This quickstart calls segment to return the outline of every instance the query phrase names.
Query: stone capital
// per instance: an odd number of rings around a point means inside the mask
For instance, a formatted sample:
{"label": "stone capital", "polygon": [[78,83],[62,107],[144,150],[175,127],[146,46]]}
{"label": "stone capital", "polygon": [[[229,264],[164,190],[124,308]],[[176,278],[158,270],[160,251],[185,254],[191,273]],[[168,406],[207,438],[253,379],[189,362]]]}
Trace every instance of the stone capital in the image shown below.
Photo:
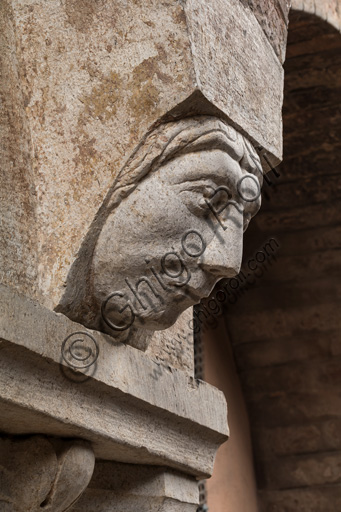
{"label": "stone capital", "polygon": [[2,436],[0,438],[0,507],[2,512],[64,512],[77,501],[90,481],[94,468],[95,458],[90,443],[78,440],[49,439],[45,436],[38,435],[28,436]]}

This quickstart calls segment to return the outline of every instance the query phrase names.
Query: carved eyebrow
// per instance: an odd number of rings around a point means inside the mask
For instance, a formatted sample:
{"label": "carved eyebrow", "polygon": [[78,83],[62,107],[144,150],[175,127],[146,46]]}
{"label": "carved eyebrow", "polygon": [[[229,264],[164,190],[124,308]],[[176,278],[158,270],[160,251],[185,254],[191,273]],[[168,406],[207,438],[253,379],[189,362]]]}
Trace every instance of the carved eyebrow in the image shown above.
{"label": "carved eyebrow", "polygon": [[[201,184],[199,183],[205,184],[209,183],[213,185],[214,186],[218,184],[216,183],[215,182],[215,176],[212,180],[212,177],[205,177],[205,176],[200,178],[186,179],[180,182],[175,184],[175,185],[188,184],[192,184],[196,183]],[[219,181],[224,181],[221,179],[219,179]]]}
{"label": "carved eyebrow", "polygon": [[[185,179],[178,183],[174,183],[173,186],[178,187],[186,188],[186,186],[190,188],[198,187],[202,186],[211,188],[213,190],[217,189],[219,186],[224,185],[228,187],[235,188],[236,184],[233,183],[229,180],[223,178],[223,176],[204,176],[200,177],[196,177]],[[186,190],[182,190],[181,192]]]}
{"label": "carved eyebrow", "polygon": [[[191,181],[210,180],[219,184],[230,183],[234,182],[234,177],[242,176],[242,169],[239,162],[233,158],[227,153],[221,150],[221,153],[225,156],[227,160],[224,159],[219,161],[219,163],[213,162],[213,167],[211,160],[189,162],[191,165],[183,169],[176,167],[170,177],[171,183],[176,184],[183,183],[187,181]],[[179,155],[180,159],[190,156],[189,154]],[[209,154],[209,149],[204,152]],[[172,161],[175,162],[176,158]]]}

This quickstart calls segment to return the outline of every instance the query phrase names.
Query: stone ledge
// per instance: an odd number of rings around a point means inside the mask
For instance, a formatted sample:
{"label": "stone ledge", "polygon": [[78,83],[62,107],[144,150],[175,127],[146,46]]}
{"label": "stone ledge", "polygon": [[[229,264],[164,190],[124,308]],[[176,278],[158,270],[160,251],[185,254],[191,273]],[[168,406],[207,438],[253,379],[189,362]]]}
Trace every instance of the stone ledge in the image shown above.
{"label": "stone ledge", "polygon": [[108,462],[101,462],[96,465],[94,474],[89,486],[76,506],[71,508],[73,512],[115,511],[133,512],[137,511],[142,512],[195,512],[198,506],[199,498],[198,484],[195,479],[160,467],[146,467],[112,463]]}
{"label": "stone ledge", "polygon": [[[137,349],[118,343],[108,336],[87,329],[64,316],[53,312],[5,287],[0,285],[0,332],[2,355],[0,366],[2,416],[0,422],[0,429],[5,432],[15,434],[39,433],[56,436],[82,438],[91,441],[97,458],[131,463],[165,465],[201,477],[211,475],[216,450],[227,437],[226,404],[223,394],[208,384],[195,380],[182,371],[159,366]],[[63,341],[68,335],[80,331],[93,335],[99,349],[99,356],[94,366],[95,372],[86,382],[74,382],[66,377],[67,364],[61,359],[61,348]]]}

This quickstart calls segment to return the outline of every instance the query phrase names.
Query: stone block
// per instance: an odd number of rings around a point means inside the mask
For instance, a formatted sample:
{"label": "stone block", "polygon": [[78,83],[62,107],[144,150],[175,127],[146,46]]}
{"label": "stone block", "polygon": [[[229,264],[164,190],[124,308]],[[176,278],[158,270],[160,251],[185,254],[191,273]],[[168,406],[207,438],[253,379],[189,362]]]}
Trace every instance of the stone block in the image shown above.
{"label": "stone block", "polygon": [[[89,330],[62,315],[50,311],[36,303],[1,286],[0,307],[0,336],[2,349],[0,398],[2,405],[1,430],[8,434],[24,435],[38,432],[51,436],[81,438],[92,442],[96,458],[132,463],[164,465],[201,477],[211,475],[216,449],[228,437],[226,401],[222,393],[211,386],[195,379],[184,372],[157,364],[141,351],[121,343],[115,343],[109,336]],[[71,361],[63,359],[63,341],[74,333],[84,344],[86,352],[97,357],[89,367],[73,371],[78,355]]]}
{"label": "stone block", "polygon": [[198,484],[195,479],[160,467],[144,467],[137,465],[120,464],[109,462],[98,462],[93,477],[87,489],[80,500],[71,510],[75,512],[133,512],[137,511],[146,512],[195,512],[198,506],[199,498]]}
{"label": "stone block", "polygon": [[256,447],[257,458],[263,456],[268,457],[283,456],[313,453],[339,451],[341,450],[341,418],[334,418],[334,419],[315,421],[313,425],[310,422],[285,426],[280,426],[273,428],[268,428],[264,425],[255,431],[254,436]]}
{"label": "stone block", "polygon": [[265,491],[260,493],[260,508],[261,512],[335,512],[341,508],[341,491],[340,486],[321,486],[308,489],[291,489],[280,491]]}
{"label": "stone block", "polygon": [[22,437],[0,436],[0,469],[2,477],[0,483],[0,504],[2,512],[40,512],[42,508],[48,512],[64,512],[77,500],[88,484],[92,475],[95,461],[93,452],[90,445],[84,441],[74,440],[70,441],[50,440],[43,436]]}
{"label": "stone block", "polygon": [[340,484],[341,480],[341,452],[336,451],[333,453],[318,453],[314,454],[288,457],[281,457],[280,463],[278,459],[273,460],[273,464],[267,464],[266,474],[265,475],[267,489],[283,489],[305,487],[323,485],[331,485]]}
{"label": "stone block", "polygon": [[289,3],[285,0],[268,0],[264,1],[254,0],[243,0],[242,3],[251,9],[278,57],[282,63],[284,62],[286,49],[287,31],[289,8]]}
{"label": "stone block", "polygon": [[281,119],[283,68],[251,10],[235,0],[228,5],[222,0],[199,3],[149,0],[140,4],[118,0],[114,2],[69,0],[65,2],[37,0],[7,0],[2,3],[4,81],[1,86],[4,100],[2,124],[4,130],[4,192],[4,212],[13,211],[13,215],[5,221],[3,239],[13,239],[13,244],[6,243],[2,252],[4,282],[37,299],[52,310],[57,305],[63,293],[66,277],[92,221],[123,166],[150,131],[161,122],[196,114],[216,115],[226,120],[268,154],[268,160],[274,165],[281,160]]}
{"label": "stone block", "polygon": [[247,399],[249,408],[250,420],[255,426],[262,426],[275,427],[287,425],[295,425],[301,423],[318,421],[326,417],[333,417],[338,416],[341,409],[341,399],[338,390],[333,390],[328,393],[328,400],[320,399],[317,393],[301,392],[288,393],[284,390],[282,391],[266,394],[251,395],[250,390]]}
{"label": "stone block", "polygon": [[332,328],[337,330],[340,325],[340,318],[338,314],[339,307],[337,303],[330,302],[319,306],[311,305],[303,305],[299,312],[295,309],[291,310],[273,309],[270,316],[267,311],[259,313],[239,315],[229,315],[229,322],[230,330],[233,335],[235,344],[245,343],[253,341],[259,341],[270,340],[276,337],[280,331],[283,337],[295,336],[298,333],[313,330],[317,333],[324,333]]}

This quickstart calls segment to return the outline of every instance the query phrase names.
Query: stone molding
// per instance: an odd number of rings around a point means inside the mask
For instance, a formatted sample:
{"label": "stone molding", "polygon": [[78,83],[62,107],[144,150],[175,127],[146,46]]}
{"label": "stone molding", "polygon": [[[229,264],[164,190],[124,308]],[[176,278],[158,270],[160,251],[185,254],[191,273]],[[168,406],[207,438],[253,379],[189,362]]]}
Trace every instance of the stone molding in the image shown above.
{"label": "stone molding", "polygon": [[198,484],[195,478],[161,467],[145,466],[105,462],[98,462],[96,466],[93,477],[87,489],[75,506],[70,509],[74,512],[92,512],[96,511],[107,512],[196,512],[198,505]]}
{"label": "stone molding", "polygon": [[[188,375],[183,371],[160,366],[139,350],[121,343],[116,343],[107,335],[86,329],[82,326],[71,321],[63,315],[55,313],[1,285],[0,306],[1,311],[0,334],[2,351],[0,396],[2,411],[0,429],[9,434],[25,435],[38,432],[49,436],[81,438],[92,442],[96,458],[131,463],[164,465],[198,477],[207,477],[212,473],[215,454],[219,446],[226,440],[228,435],[226,402],[222,393],[213,387]],[[84,369],[78,373],[86,378],[86,382],[73,382],[67,373],[70,369],[61,356],[61,346],[67,335],[81,331],[90,335],[95,339],[99,349],[99,354],[89,379]]]}
{"label": "stone molding", "polygon": [[0,437],[0,506],[2,512],[64,512],[77,501],[91,479],[95,462],[95,458],[90,444],[86,442],[77,440],[71,441],[54,440],[50,441],[47,437],[38,435],[29,437]]}

